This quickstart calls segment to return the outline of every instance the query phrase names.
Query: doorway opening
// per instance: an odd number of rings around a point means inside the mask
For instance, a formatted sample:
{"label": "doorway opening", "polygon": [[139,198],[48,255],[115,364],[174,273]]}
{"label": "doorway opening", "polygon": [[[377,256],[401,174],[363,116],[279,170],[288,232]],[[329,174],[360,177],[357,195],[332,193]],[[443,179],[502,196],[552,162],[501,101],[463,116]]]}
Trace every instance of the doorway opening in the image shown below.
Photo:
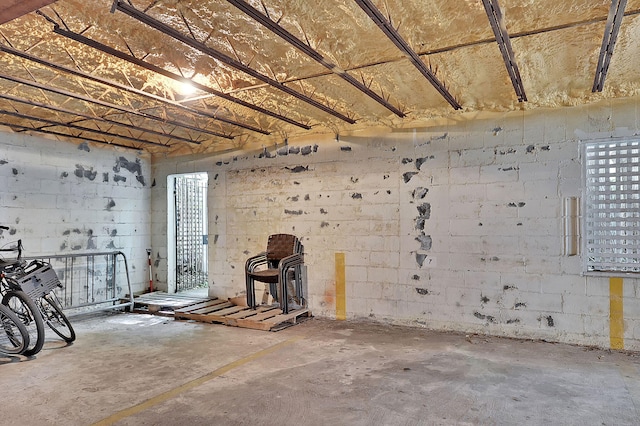
{"label": "doorway opening", "polygon": [[207,195],[208,173],[191,173],[189,174],[172,175],[168,177],[168,225],[167,223],[169,268],[168,275],[168,293],[180,292],[201,293],[206,296],[208,289],[208,262]]}

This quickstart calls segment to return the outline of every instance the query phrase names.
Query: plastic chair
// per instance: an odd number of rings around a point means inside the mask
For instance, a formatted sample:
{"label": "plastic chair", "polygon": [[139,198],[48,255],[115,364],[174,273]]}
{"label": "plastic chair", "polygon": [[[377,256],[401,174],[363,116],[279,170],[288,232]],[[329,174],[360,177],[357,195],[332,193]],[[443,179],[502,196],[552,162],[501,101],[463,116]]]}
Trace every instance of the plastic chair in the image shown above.
{"label": "plastic chair", "polygon": [[246,261],[245,268],[247,305],[253,309],[257,307],[255,295],[255,281],[268,283],[270,287],[270,292],[274,299],[279,302],[283,313],[289,313],[289,300],[287,280],[290,276],[295,280],[296,288],[296,294],[300,300],[300,304],[303,305],[302,286],[303,246],[296,236],[288,234],[274,234],[269,236],[266,251],[251,257]]}

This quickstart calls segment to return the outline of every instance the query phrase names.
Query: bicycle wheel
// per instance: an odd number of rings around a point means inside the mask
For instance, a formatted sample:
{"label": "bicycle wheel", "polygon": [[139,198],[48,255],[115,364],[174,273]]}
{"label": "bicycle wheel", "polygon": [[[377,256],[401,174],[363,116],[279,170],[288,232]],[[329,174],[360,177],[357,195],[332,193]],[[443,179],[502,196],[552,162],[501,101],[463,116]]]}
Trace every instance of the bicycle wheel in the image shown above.
{"label": "bicycle wheel", "polygon": [[4,305],[0,305],[0,353],[11,354],[20,354],[29,347],[29,335],[27,329],[14,312]]}
{"label": "bicycle wheel", "polygon": [[27,328],[29,335],[29,347],[22,354],[29,356],[35,355],[42,349],[45,338],[44,322],[41,314],[38,308],[31,298],[25,292],[18,290],[11,290],[6,292],[2,300],[2,304],[8,307],[17,315],[19,319]]}
{"label": "bicycle wheel", "polygon": [[74,341],[76,337],[75,332],[67,317],[64,314],[58,302],[52,294],[48,294],[36,301],[45,322],[57,335],[67,342],[70,343]]}

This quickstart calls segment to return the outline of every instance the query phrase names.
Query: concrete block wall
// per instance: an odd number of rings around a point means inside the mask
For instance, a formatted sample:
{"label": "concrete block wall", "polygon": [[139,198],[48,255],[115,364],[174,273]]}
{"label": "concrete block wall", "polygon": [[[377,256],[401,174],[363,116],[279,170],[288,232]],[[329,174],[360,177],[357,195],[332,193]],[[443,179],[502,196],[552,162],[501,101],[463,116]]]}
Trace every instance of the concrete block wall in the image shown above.
{"label": "concrete block wall", "polygon": [[[122,251],[128,259],[130,276],[134,291],[143,291],[149,284],[146,249],[150,246],[150,157],[137,151],[98,147],[84,143],[80,145],[21,134],[1,132],[0,137],[0,224],[11,227],[9,231],[0,231],[0,246],[22,238],[26,256],[39,256],[101,252]],[[126,289],[126,280],[120,284]]]}
{"label": "concrete block wall", "polygon": [[[202,158],[154,159],[153,176],[157,183],[165,182],[168,173],[209,172],[210,262],[210,294],[222,297],[244,295],[244,263],[248,256],[264,250],[268,234],[286,231],[300,236],[305,246],[310,306],[315,316],[335,317],[335,253],[345,253],[347,318],[361,317],[438,329],[547,340],[610,347],[609,277],[582,276],[580,256],[563,256],[562,198],[582,195],[579,141],[638,134],[637,105],[631,101],[553,110],[461,117],[425,128],[369,131],[370,136],[341,136],[339,142],[327,139],[273,147],[264,152],[246,152]],[[624,337],[626,349],[640,349],[640,302],[637,279],[624,278]],[[153,246],[157,248],[157,273],[162,276],[166,236],[166,189],[160,184],[153,188]]]}

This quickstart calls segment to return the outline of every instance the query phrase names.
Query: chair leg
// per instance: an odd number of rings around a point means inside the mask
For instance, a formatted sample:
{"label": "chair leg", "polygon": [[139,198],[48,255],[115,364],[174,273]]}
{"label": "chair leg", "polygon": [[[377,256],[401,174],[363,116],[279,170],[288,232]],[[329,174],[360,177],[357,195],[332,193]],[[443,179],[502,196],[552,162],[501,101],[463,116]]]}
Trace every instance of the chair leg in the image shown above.
{"label": "chair leg", "polygon": [[255,309],[256,307],[255,296],[255,286],[254,279],[250,277],[247,274],[246,279],[246,294],[247,304],[251,309]]}
{"label": "chair leg", "polygon": [[288,299],[289,299],[287,286],[287,282],[288,268],[281,269],[279,276],[279,282],[278,282],[280,293],[280,305],[282,310],[284,314],[289,314]]}

